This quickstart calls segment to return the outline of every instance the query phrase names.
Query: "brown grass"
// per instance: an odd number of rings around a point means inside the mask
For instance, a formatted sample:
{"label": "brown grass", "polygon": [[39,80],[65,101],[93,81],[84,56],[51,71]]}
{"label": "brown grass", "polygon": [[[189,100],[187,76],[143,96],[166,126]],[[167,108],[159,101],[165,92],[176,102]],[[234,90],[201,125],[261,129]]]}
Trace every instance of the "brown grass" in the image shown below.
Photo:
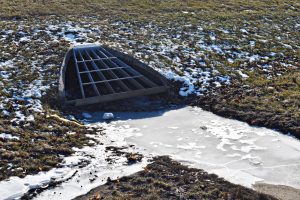
{"label": "brown grass", "polygon": [[190,11],[196,13],[195,19],[207,18],[212,19],[217,19],[219,18],[223,20],[230,19],[236,19],[243,18],[254,19],[264,15],[280,19],[285,16],[297,16],[300,6],[300,2],[296,0],[253,0],[249,1],[233,0],[222,1],[218,0],[182,0],[184,1],[176,0],[69,0],[51,0],[47,1],[43,0],[0,0],[0,17],[4,18],[9,17],[44,16],[45,15],[58,15],[63,16],[68,15],[91,16],[96,16],[114,19],[121,18],[150,20],[163,20],[175,17],[185,17],[181,11]]}

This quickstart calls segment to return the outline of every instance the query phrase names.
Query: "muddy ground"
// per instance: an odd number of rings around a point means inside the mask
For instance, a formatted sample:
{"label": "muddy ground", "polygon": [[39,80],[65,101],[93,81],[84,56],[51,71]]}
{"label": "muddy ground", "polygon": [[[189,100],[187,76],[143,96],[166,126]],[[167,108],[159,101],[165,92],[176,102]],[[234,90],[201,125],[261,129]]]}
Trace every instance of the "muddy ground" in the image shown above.
{"label": "muddy ground", "polygon": [[269,195],[263,194],[242,186],[233,184],[213,174],[209,174],[201,169],[189,168],[167,157],[162,156],[154,158],[153,163],[149,164],[144,170],[130,176],[121,178],[116,180],[108,180],[107,184],[98,187],[92,190],[86,195],[75,198],[75,200],[122,199],[191,199],[215,199],[232,200],[236,199],[253,200],[275,200],[276,198]]}

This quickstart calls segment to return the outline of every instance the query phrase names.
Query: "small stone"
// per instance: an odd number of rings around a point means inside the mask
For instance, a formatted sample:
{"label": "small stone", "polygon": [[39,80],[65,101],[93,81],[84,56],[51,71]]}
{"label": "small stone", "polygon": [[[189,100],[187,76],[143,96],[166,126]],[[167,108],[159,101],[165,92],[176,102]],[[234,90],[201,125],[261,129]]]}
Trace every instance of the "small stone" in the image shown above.
{"label": "small stone", "polygon": [[104,113],[102,118],[105,120],[109,120],[114,119],[114,117],[113,113]]}

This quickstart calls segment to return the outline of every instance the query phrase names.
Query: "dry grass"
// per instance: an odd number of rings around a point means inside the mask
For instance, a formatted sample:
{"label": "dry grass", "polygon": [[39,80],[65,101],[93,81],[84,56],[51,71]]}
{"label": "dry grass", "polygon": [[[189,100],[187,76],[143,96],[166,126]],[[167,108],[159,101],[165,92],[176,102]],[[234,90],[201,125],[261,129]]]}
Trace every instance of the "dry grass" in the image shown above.
{"label": "dry grass", "polygon": [[[61,156],[67,156],[73,153],[72,147],[81,147],[88,144],[89,139],[84,135],[90,133],[91,135],[94,131],[88,130],[84,127],[77,125],[74,123],[47,116],[40,116],[36,115],[36,121],[22,128],[11,126],[6,120],[0,120],[0,127],[5,127],[5,130],[0,129],[0,131],[4,131],[8,133],[21,138],[18,140],[11,140],[7,141],[0,139],[0,158],[1,156],[0,180],[3,180],[11,176],[23,177],[28,174],[35,174],[41,171],[47,171],[54,167],[58,167],[63,157]],[[68,132],[72,132],[75,134],[68,134]]]}
{"label": "dry grass", "polygon": [[182,1],[176,0],[85,0],[87,1],[79,0],[52,0],[48,1],[42,0],[0,0],[0,17],[24,17],[29,16],[58,15],[62,16],[69,15],[99,16],[105,18],[117,19],[118,18],[124,17],[129,19],[158,20],[158,21],[172,18],[183,16],[182,11],[190,11],[196,13],[195,19],[199,18],[222,19],[236,19],[243,18],[254,19],[263,16],[277,17],[279,19],[285,16],[297,16],[300,6],[300,2],[296,0],[290,0],[286,1],[282,0],[253,0],[249,1],[235,0],[229,0],[225,1],[213,0],[208,1],[204,0],[186,0]]}

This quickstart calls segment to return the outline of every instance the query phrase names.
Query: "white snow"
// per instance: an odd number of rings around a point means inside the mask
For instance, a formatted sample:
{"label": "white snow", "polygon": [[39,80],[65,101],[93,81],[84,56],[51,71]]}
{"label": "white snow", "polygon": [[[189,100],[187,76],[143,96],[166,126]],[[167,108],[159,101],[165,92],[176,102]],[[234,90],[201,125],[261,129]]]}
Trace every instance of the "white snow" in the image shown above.
{"label": "white snow", "polygon": [[254,41],[250,41],[250,46],[253,47],[254,47],[256,42]]}
{"label": "white snow", "polygon": [[0,138],[4,139],[13,140],[18,140],[21,139],[17,136],[14,136],[10,134],[2,133],[0,134]]}
{"label": "white snow", "polygon": [[3,110],[2,113],[4,116],[10,116],[10,112],[9,112],[5,110]]}
{"label": "white snow", "polygon": [[216,40],[216,38],[214,34],[210,34],[209,36],[212,41]]}
{"label": "white snow", "polygon": [[238,72],[242,78],[247,78],[250,77],[246,74],[245,74],[240,70],[238,70]]}
{"label": "white snow", "polygon": [[[81,149],[73,149],[77,152],[70,157],[65,157],[61,168],[55,168],[47,172],[40,172],[35,175],[28,175],[24,178],[12,177],[8,180],[0,182],[0,199],[18,199],[30,189],[42,187],[47,187],[51,180],[60,181],[64,182],[56,187],[51,188],[38,195],[35,199],[55,200],[60,199],[72,199],[78,196],[86,193],[93,188],[106,182],[107,178],[115,179],[119,177],[129,175],[141,170],[147,163],[147,158],[143,159],[141,163],[130,165],[126,165],[127,159],[123,156],[114,156],[111,151],[106,151],[106,146],[123,147],[127,147],[129,148],[123,150],[131,153],[140,152],[143,150],[133,147],[128,147],[128,146],[124,138],[134,135],[136,129],[132,128],[130,133],[127,129],[130,127],[124,128],[115,128],[114,126],[102,124],[101,126],[96,125],[95,127],[101,128],[106,127],[106,134],[104,135],[100,132],[95,135],[88,135],[91,137],[104,144],[103,145],[97,144],[92,147],[85,147]],[[110,157],[114,161],[111,165],[105,160]],[[81,167],[77,164],[88,161],[88,164]],[[3,135],[12,138],[7,134],[0,134],[0,138]]]}
{"label": "white snow", "polygon": [[234,63],[234,60],[231,58],[227,58],[227,61],[230,63]]}
{"label": "white snow", "polygon": [[75,41],[76,37],[76,35],[72,33],[69,33],[65,35],[65,39],[68,41],[72,42]]}
{"label": "white snow", "polygon": [[19,41],[22,43],[29,42],[32,40],[28,37],[22,37]]}
{"label": "white snow", "polygon": [[[175,73],[171,71],[161,71],[162,74],[166,76],[166,78],[170,79],[171,80],[178,81],[183,83],[183,85],[179,92],[180,95],[183,96],[187,96],[191,94],[194,94],[201,95],[202,93],[208,85],[206,83],[210,80],[212,80],[211,75],[211,73],[207,72],[201,72],[201,78],[195,78],[191,75],[188,73],[185,74],[185,76],[180,76]],[[228,84],[230,83],[230,78],[227,76],[219,76],[215,79],[219,81],[214,81],[214,82],[216,86],[221,85],[221,83]],[[195,87],[195,83],[200,80],[203,81],[203,84],[201,88],[199,88]]]}
{"label": "white snow", "polygon": [[249,60],[250,64],[252,62],[254,62],[259,60],[259,55],[254,55],[250,57]]}
{"label": "white snow", "polygon": [[2,71],[4,66],[8,66],[8,67],[12,65],[14,63],[10,60],[4,62],[0,62],[0,68]]}
{"label": "white snow", "polygon": [[35,121],[35,120],[33,115],[29,115],[26,119],[26,121],[31,122]]}
{"label": "white snow", "polygon": [[247,33],[246,34],[249,32],[245,29],[241,29],[239,30],[243,33]]}

